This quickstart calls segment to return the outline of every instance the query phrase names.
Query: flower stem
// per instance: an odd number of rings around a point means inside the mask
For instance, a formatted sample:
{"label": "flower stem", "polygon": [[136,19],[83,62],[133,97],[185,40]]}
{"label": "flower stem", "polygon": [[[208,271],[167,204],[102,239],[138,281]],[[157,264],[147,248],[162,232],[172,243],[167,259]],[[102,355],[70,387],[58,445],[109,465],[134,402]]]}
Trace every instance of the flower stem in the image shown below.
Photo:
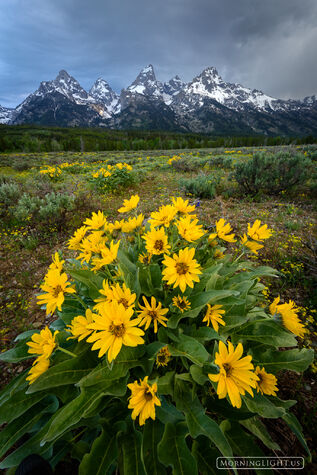
{"label": "flower stem", "polygon": [[58,345],[57,349],[73,357],[77,357],[77,355],[73,353],[68,350],[65,349],[59,346]]}
{"label": "flower stem", "polygon": [[73,298],[74,296],[82,305],[86,310],[88,307],[82,299],[82,298],[77,295],[78,294],[73,294]]}

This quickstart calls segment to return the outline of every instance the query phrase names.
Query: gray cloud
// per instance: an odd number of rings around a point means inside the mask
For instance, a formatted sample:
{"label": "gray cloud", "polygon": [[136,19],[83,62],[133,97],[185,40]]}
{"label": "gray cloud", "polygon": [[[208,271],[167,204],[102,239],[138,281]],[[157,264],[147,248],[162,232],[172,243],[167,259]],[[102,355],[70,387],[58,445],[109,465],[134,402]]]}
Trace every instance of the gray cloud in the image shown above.
{"label": "gray cloud", "polygon": [[187,82],[207,66],[215,66],[225,80],[260,89],[274,97],[289,98],[298,98],[317,93],[317,2],[313,0],[211,0],[89,0],[0,0],[0,105],[15,106],[28,94],[37,88],[40,81],[54,78],[63,67],[88,89],[97,77],[104,77],[117,92],[132,82],[142,67],[152,62],[159,80],[167,80],[178,73]]}

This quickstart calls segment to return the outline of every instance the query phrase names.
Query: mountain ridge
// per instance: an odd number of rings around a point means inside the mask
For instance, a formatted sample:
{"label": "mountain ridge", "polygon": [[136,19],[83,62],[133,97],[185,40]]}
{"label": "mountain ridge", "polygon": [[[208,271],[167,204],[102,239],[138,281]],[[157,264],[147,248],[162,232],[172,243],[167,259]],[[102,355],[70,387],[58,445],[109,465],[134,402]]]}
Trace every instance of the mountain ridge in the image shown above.
{"label": "mountain ridge", "polygon": [[208,67],[186,84],[177,75],[166,82],[157,81],[153,66],[150,64],[143,68],[132,83],[117,94],[105,79],[98,78],[88,92],[63,68],[53,80],[41,82],[38,88],[14,109],[0,107],[0,123],[13,124],[33,123],[43,125],[84,126],[115,128],[157,129],[217,133],[222,129],[236,133],[284,134],[289,135],[317,134],[317,95],[308,96],[302,100],[291,99],[287,100],[274,98],[256,89],[251,89],[236,83],[225,82],[213,66]]}

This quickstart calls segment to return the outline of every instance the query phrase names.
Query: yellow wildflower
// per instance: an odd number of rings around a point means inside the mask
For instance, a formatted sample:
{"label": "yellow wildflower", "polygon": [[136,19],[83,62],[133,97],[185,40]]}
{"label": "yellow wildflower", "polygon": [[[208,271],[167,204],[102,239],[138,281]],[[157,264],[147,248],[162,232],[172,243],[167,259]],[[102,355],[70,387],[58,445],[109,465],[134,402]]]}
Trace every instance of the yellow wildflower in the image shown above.
{"label": "yellow wildflower", "polygon": [[129,403],[128,408],[133,410],[131,418],[134,420],[139,416],[139,422],[140,426],[144,425],[146,419],[150,417],[155,421],[155,405],[161,406],[161,402],[156,395],[157,391],[157,384],[149,385],[148,382],[148,376],[146,376],[142,382],[141,378],[139,384],[135,380],[134,383],[128,384],[128,387],[131,391],[131,395],[129,399]]}
{"label": "yellow wildflower", "polygon": [[215,363],[219,368],[219,374],[207,374],[210,380],[218,383],[217,388],[217,392],[219,399],[223,399],[228,395],[232,405],[235,407],[240,408],[242,404],[241,395],[245,395],[247,391],[253,398],[253,393],[251,388],[256,388],[256,383],[259,379],[257,375],[252,371],[254,367],[251,361],[253,357],[249,355],[241,359],[243,352],[243,347],[240,342],[235,349],[231,342],[228,342],[228,348],[221,340],[219,343],[219,352],[216,352]]}
{"label": "yellow wildflower", "polygon": [[54,350],[56,346],[55,338],[59,331],[55,331],[53,335],[51,331],[47,326],[38,333],[34,333],[31,338],[31,341],[27,342],[28,347],[29,345],[28,353],[33,354],[39,355],[39,359],[40,358],[48,359]]}
{"label": "yellow wildflower", "polygon": [[208,327],[211,323],[215,331],[218,332],[219,326],[219,324],[225,326],[225,322],[223,320],[223,315],[225,314],[225,310],[222,309],[222,305],[216,305],[212,306],[209,304],[207,304],[207,311],[204,317],[203,322],[207,322],[206,323]]}
{"label": "yellow wildflower", "polygon": [[139,302],[139,307],[142,309],[139,312],[138,310],[139,316],[142,320],[139,325],[141,326],[145,325],[145,330],[147,330],[152,322],[154,326],[154,332],[157,333],[158,329],[158,323],[159,323],[166,327],[166,323],[165,322],[169,319],[164,316],[168,311],[168,309],[162,307],[162,303],[158,302],[157,306],[155,297],[151,296],[151,304],[147,301],[146,297],[143,296],[144,307]]}
{"label": "yellow wildflower", "polygon": [[124,213],[128,212],[137,207],[138,204],[140,199],[138,195],[132,195],[130,199],[125,199],[123,203],[123,206],[118,209],[119,214],[120,213]]}
{"label": "yellow wildflower", "polygon": [[42,374],[49,368],[49,359],[45,358],[37,358],[33,363],[33,364],[30,370],[26,379],[31,384]]}
{"label": "yellow wildflower", "polygon": [[145,333],[141,329],[136,327],[140,322],[140,317],[131,320],[133,313],[132,307],[126,308],[122,305],[114,301],[108,303],[99,309],[100,315],[94,316],[94,322],[88,325],[88,329],[94,330],[93,334],[87,338],[87,342],[93,343],[92,350],[99,350],[98,356],[101,357],[107,352],[107,357],[109,362],[115,359],[121,349],[122,345],[134,347],[145,342],[142,336]]}
{"label": "yellow wildflower", "polygon": [[205,234],[205,232],[202,228],[202,225],[197,225],[198,221],[198,219],[193,219],[193,217],[189,215],[179,219],[175,224],[177,228],[179,233],[186,241],[191,242],[198,240],[201,237]]}
{"label": "yellow wildflower", "polygon": [[177,212],[177,211],[173,205],[166,205],[160,207],[158,212],[152,212],[150,216],[152,216],[150,222],[153,227],[162,226],[169,227],[170,223],[174,218]]}
{"label": "yellow wildflower", "polygon": [[256,386],[257,392],[261,392],[262,396],[264,394],[275,396],[276,396],[276,391],[278,391],[278,389],[276,385],[277,383],[277,378],[272,374],[266,372],[264,367],[262,369],[258,366],[257,365],[255,372],[259,379],[260,380],[256,381]]}
{"label": "yellow wildflower", "polygon": [[165,268],[162,273],[163,275],[162,280],[166,280],[169,285],[174,284],[173,287],[179,286],[183,294],[187,286],[194,288],[194,282],[199,282],[199,278],[198,275],[202,273],[199,268],[200,267],[197,261],[193,259],[195,252],[195,248],[187,248],[180,250],[178,255],[175,253],[172,258],[166,255],[163,261]]}
{"label": "yellow wildflower", "polygon": [[271,237],[272,233],[272,229],[267,229],[267,225],[266,224],[261,226],[261,222],[260,220],[256,220],[252,226],[248,222],[248,231],[247,233],[253,240],[258,241],[262,241]]}
{"label": "yellow wildflower", "polygon": [[232,227],[229,223],[225,224],[225,220],[222,218],[216,222],[216,233],[214,233],[210,234],[209,239],[211,241],[217,237],[217,236],[221,239],[228,242],[232,242],[232,243],[236,241],[234,238],[235,234],[228,234],[232,231]]}
{"label": "yellow wildflower", "polygon": [[87,328],[89,324],[93,322],[93,318],[94,316],[93,312],[89,309],[87,309],[85,313],[85,317],[81,315],[76,317],[72,320],[70,325],[67,325],[68,329],[72,334],[73,335],[67,339],[70,339],[77,338],[79,342],[88,336],[92,333],[92,330]]}
{"label": "yellow wildflower", "polygon": [[169,252],[170,246],[168,243],[168,236],[166,235],[163,227],[157,229],[153,228],[147,233],[142,236],[145,241],[145,245],[146,249],[150,255],[158,255],[163,254]]}
{"label": "yellow wildflower", "polygon": [[47,293],[42,294],[37,297],[39,306],[40,305],[46,304],[46,314],[54,313],[56,308],[60,311],[65,298],[64,295],[66,293],[75,293],[75,289],[71,287],[69,282],[67,282],[67,277],[66,273],[60,273],[57,269],[49,270],[45,277],[44,282],[40,287]]}

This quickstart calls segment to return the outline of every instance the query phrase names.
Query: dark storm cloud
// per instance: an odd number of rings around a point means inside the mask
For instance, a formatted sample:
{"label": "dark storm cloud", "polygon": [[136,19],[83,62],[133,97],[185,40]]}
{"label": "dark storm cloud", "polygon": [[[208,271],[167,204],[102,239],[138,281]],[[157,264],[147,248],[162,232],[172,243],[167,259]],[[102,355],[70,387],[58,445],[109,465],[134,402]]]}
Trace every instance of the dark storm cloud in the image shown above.
{"label": "dark storm cloud", "polygon": [[211,65],[216,67],[225,80],[239,83],[252,88],[258,88],[275,97],[301,97],[317,93],[317,1],[312,0],[133,0],[0,0],[0,105],[15,105],[37,88],[40,81],[54,78],[60,69],[64,68],[77,79],[85,88],[89,88],[97,77],[104,77],[117,92],[132,82],[141,68],[150,63],[154,65],[158,79],[166,80],[177,74],[188,82],[205,67]]}

